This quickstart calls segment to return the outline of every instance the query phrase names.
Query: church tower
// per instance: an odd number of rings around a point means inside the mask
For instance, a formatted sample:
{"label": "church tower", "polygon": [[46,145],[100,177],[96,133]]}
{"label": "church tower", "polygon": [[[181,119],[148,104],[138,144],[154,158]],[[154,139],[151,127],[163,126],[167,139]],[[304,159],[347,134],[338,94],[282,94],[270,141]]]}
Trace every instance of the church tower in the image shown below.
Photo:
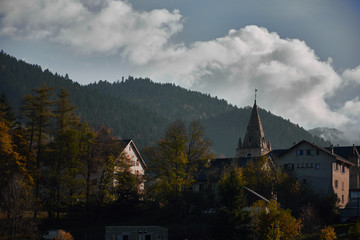
{"label": "church tower", "polygon": [[245,137],[243,142],[239,138],[238,147],[236,150],[236,157],[240,158],[243,157],[260,157],[270,152],[271,148],[270,140],[267,144],[265,138],[256,102],[256,89],[255,91],[255,99],[254,103],[248,124],[246,131]]}

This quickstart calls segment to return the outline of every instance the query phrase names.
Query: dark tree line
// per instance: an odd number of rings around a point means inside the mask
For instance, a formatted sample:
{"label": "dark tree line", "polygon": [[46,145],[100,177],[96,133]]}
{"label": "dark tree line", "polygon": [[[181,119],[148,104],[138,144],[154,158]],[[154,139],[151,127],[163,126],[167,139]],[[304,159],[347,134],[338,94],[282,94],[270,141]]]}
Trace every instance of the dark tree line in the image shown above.
{"label": "dark tree line", "polygon": [[[128,200],[129,196],[123,193],[124,186],[132,188],[132,200],[139,197],[138,193],[139,178],[129,174],[129,159],[121,153],[123,148],[111,133],[110,129],[103,126],[96,129],[91,128],[87,122],[81,122],[75,111],[76,107],[69,101],[69,93],[62,87],[54,101],[51,97],[56,91],[45,84],[40,88],[33,89],[33,94],[25,94],[21,116],[24,120],[24,124],[18,123],[4,93],[0,96],[0,103],[0,206],[1,212],[6,214],[5,224],[1,224],[0,232],[11,239],[26,238],[36,238],[36,229],[40,212],[46,211],[48,219],[59,219],[60,214],[70,214],[73,207],[81,207],[102,206],[113,202],[117,199]],[[34,213],[31,219],[25,214],[30,212]],[[115,171],[115,166],[123,166],[119,171]],[[115,187],[113,181],[117,182]],[[3,223],[5,219],[0,219]],[[24,233],[25,236],[18,235]]]}

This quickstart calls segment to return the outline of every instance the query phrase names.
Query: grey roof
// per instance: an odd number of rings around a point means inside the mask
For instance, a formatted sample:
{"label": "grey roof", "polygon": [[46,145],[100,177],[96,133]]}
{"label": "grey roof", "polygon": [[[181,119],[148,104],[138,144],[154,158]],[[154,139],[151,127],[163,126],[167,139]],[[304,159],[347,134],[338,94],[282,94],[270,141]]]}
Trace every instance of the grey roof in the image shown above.
{"label": "grey roof", "polygon": [[325,153],[334,157],[336,159],[334,160],[340,161],[347,164],[351,166],[354,166],[354,164],[347,160],[343,157],[335,153],[332,153],[331,150],[329,150],[325,148],[318,146],[313,143],[309,142],[305,140],[303,140],[301,141],[290,148],[284,153],[282,155],[286,154],[291,151],[295,148],[302,144],[306,143]]}
{"label": "grey roof", "polygon": [[[325,149],[329,150],[327,151],[332,151],[333,148],[334,153],[346,159],[347,159],[354,155],[354,154],[358,154],[360,151],[360,146],[343,146],[339,147],[326,147]],[[355,150],[358,152],[356,153],[352,152]]]}

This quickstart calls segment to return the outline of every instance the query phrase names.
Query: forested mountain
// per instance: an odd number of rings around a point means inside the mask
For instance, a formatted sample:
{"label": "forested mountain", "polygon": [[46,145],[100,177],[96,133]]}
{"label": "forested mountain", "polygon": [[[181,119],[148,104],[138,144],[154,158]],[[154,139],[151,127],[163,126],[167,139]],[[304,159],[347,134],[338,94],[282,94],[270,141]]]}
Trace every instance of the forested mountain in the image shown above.
{"label": "forested mountain", "polygon": [[172,84],[161,84],[152,82],[149,78],[142,79],[142,78],[135,79],[129,75],[129,78],[125,81],[110,83],[106,81],[100,81],[96,83],[90,84],[86,87],[92,90],[96,90],[135,104],[147,109],[171,121],[181,118],[186,121],[190,121],[196,119],[206,119],[217,116],[219,114],[237,109],[224,100],[220,100],[201,93],[188,90]]}
{"label": "forested mountain", "polygon": [[[140,149],[145,146],[151,145],[161,137],[166,126],[176,119],[180,118],[186,121],[201,120],[207,135],[213,141],[213,150],[219,156],[233,157],[236,149],[239,136],[243,139],[250,114],[251,108],[238,108],[231,105],[226,102],[202,93],[187,90],[172,84],[159,84],[147,79],[129,77],[128,79],[112,83],[101,81],[84,86],[70,80],[67,75],[65,77],[47,70],[42,70],[40,66],[32,65],[0,52],[0,91],[6,94],[11,105],[18,116],[22,105],[22,99],[25,94],[32,93],[33,88],[41,87],[44,82],[49,86],[54,87],[54,92],[58,92],[62,88],[66,88],[70,94],[70,99],[77,107],[77,111],[81,118],[94,126],[105,125],[113,129],[113,134],[118,137],[127,138],[132,138]],[[321,139],[313,136],[301,127],[261,109],[260,114],[266,138],[271,141],[273,148],[286,148],[291,146],[293,142],[297,142],[303,139],[323,145],[328,145]]]}

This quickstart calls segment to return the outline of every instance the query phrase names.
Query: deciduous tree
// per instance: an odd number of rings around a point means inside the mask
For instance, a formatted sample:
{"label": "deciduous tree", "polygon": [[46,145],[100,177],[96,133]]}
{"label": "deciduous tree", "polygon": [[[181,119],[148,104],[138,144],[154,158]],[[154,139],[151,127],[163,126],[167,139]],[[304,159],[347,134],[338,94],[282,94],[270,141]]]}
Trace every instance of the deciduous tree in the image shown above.
{"label": "deciduous tree", "polygon": [[[35,158],[35,165],[32,170],[35,182],[35,192],[34,196],[37,201],[39,201],[39,195],[41,172],[41,168],[44,160],[43,157],[44,153],[43,151],[48,139],[48,134],[50,130],[49,126],[50,120],[53,116],[50,107],[53,106],[53,102],[50,98],[53,88],[47,87],[45,82],[42,87],[34,89],[35,95],[26,95],[24,98],[25,103],[23,109],[24,115],[28,118],[27,127],[29,131],[29,150],[28,161],[30,158],[30,154],[34,146]],[[34,218],[37,219],[37,209],[35,209],[34,214]]]}
{"label": "deciduous tree", "polygon": [[267,240],[276,239],[289,239],[287,240],[293,239],[301,234],[301,229],[302,225],[300,220],[298,220],[292,216],[290,210],[285,210],[281,208],[279,203],[274,200],[272,200],[268,203],[262,200],[261,200],[253,204],[252,209],[252,225],[254,229],[255,237],[258,239],[269,239]]}
{"label": "deciduous tree", "polygon": [[146,148],[145,152],[150,160],[150,171],[156,178],[151,180],[151,190],[149,190],[161,204],[171,206],[177,210],[177,215],[181,216],[186,209],[184,202],[187,191],[191,189],[198,166],[211,159],[213,156],[210,152],[210,141],[204,137],[204,130],[198,122],[192,122],[188,131],[184,121],[178,120],[168,126],[165,132],[165,136],[154,146]]}
{"label": "deciduous tree", "polygon": [[249,239],[251,230],[250,225],[250,217],[248,212],[245,208],[247,207],[246,200],[243,189],[244,181],[240,170],[232,169],[229,174],[224,176],[221,180],[219,184],[219,194],[218,207],[216,213],[214,217],[214,221],[212,225],[212,238],[221,240],[222,239],[236,240],[237,239]]}

